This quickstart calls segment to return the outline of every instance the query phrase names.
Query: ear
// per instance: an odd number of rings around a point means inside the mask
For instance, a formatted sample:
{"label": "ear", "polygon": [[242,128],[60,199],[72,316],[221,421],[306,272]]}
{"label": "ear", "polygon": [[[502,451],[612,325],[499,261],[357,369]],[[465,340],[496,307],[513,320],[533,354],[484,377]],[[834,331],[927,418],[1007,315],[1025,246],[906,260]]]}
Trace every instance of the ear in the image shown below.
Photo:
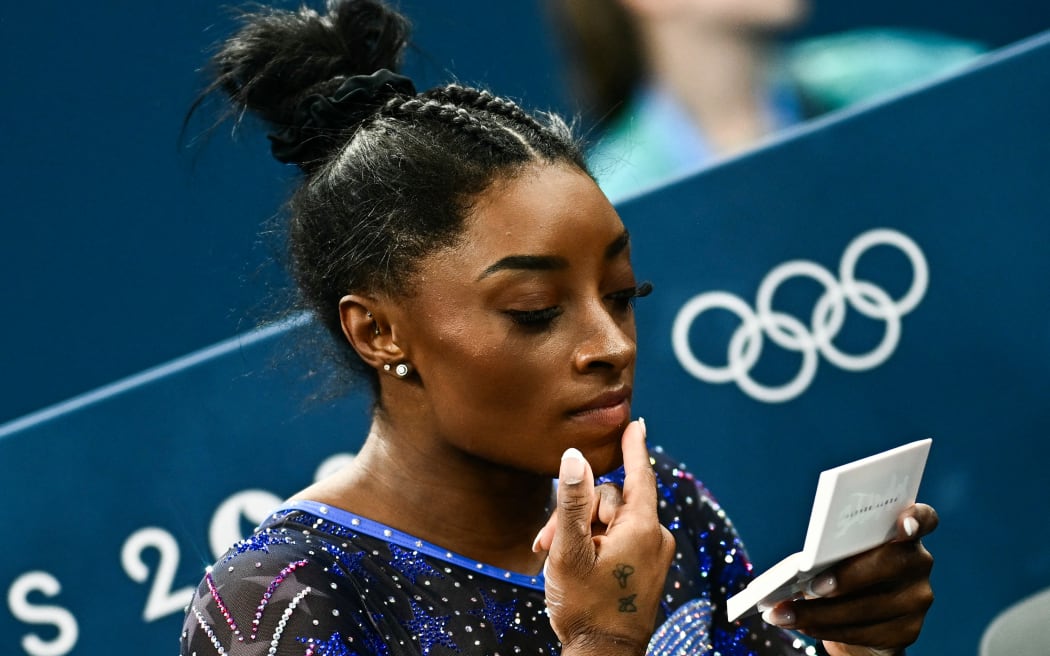
{"label": "ear", "polygon": [[394,339],[384,302],[378,299],[350,293],[341,299],[339,306],[342,329],[347,339],[364,362],[377,369],[382,369],[383,365],[403,359],[403,354]]}

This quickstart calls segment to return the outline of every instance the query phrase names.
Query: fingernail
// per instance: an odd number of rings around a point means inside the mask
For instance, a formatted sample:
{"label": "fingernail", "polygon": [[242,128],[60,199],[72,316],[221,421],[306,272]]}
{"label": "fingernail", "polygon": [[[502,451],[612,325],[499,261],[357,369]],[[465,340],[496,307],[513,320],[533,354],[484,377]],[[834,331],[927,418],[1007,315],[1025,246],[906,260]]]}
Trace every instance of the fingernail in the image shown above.
{"label": "fingernail", "polygon": [[807,592],[810,596],[823,597],[831,593],[835,588],[837,583],[835,577],[829,574],[822,574],[810,580],[807,585]]}
{"label": "fingernail", "polygon": [[532,552],[536,553],[540,551],[540,541],[542,534],[542,529],[536,536],[532,544]]}
{"label": "fingernail", "polygon": [[918,521],[913,517],[907,517],[903,522],[903,527],[905,532],[908,537],[914,536],[918,530],[919,526]]}
{"label": "fingernail", "polygon": [[562,483],[570,485],[579,484],[583,480],[585,469],[585,462],[582,454],[577,448],[569,448],[564,453],[562,457],[559,478]]}
{"label": "fingernail", "polygon": [[643,439],[647,439],[647,429],[644,417],[639,417],[638,422],[642,430]]}
{"label": "fingernail", "polygon": [[767,624],[771,624],[782,627],[789,627],[793,625],[795,621],[795,614],[789,610],[778,607],[766,609],[762,614],[762,618]]}

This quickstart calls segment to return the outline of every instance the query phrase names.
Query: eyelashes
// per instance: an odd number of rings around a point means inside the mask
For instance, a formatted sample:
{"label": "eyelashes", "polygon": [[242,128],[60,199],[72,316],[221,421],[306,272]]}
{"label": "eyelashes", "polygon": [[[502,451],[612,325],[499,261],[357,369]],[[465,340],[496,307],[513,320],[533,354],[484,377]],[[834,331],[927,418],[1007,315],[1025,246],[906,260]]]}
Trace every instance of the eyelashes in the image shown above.
{"label": "eyelashes", "polygon": [[[513,322],[521,326],[531,328],[538,328],[546,326],[563,313],[563,309],[559,305],[535,310],[507,310],[503,311]],[[654,288],[651,282],[646,281],[636,286],[611,293],[606,298],[614,302],[620,310],[625,311],[633,306],[634,299],[645,297],[651,294]]]}
{"label": "eyelashes", "polygon": [[514,323],[528,327],[546,325],[562,313],[562,309],[558,306],[551,307],[538,310],[505,310],[504,313],[508,315]]}
{"label": "eyelashes", "polygon": [[627,300],[632,300],[636,298],[642,298],[648,296],[653,292],[654,288],[653,284],[649,281],[645,281],[633,288],[614,293],[611,297],[619,299],[620,298],[624,298]]}
{"label": "eyelashes", "polygon": [[653,290],[653,286],[651,282],[646,281],[634,287],[612,293],[607,297],[615,302],[623,304],[625,309],[633,306],[634,299],[646,297],[651,294]]}

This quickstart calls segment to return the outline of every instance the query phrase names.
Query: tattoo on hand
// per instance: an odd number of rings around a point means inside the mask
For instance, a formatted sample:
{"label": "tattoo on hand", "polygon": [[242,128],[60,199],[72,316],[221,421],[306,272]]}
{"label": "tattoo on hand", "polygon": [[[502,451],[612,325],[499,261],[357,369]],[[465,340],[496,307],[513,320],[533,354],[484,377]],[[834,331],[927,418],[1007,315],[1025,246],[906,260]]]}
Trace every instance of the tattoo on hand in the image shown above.
{"label": "tattoo on hand", "polygon": [[627,588],[627,580],[629,576],[635,572],[635,568],[630,565],[621,563],[616,566],[613,575],[618,581],[620,588]]}
{"label": "tattoo on hand", "polygon": [[624,613],[632,613],[637,612],[638,609],[634,602],[637,594],[633,594],[629,596],[619,599],[619,612]]}

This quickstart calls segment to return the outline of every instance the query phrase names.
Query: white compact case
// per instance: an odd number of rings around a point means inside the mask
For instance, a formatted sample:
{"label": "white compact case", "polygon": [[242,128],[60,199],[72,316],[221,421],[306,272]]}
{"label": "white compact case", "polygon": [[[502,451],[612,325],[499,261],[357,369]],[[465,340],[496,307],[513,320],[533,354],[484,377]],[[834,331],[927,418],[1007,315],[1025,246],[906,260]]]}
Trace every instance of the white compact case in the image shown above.
{"label": "white compact case", "polygon": [[923,439],[825,471],[820,474],[803,550],[786,557],[754,580],[741,592],[727,600],[727,614],[730,621],[751,613],[765,611],[783,600],[800,597],[809,580],[837,562],[883,544],[897,536],[896,520],[900,512],[915,502],[932,440]]}

